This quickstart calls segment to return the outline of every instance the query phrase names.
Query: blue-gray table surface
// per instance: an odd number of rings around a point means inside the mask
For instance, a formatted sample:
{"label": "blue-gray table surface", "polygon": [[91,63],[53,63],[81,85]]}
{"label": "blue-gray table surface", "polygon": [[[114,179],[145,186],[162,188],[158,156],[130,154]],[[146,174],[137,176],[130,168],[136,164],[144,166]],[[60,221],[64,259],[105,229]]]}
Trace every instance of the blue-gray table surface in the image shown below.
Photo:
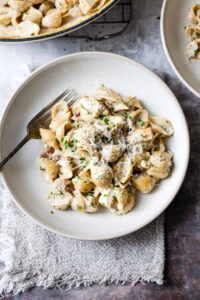
{"label": "blue-gray table surface", "polygon": [[77,300],[81,299],[91,300],[102,299],[106,300],[121,299],[125,300],[132,299],[154,299],[159,300],[178,299],[200,299],[200,207],[200,162],[199,158],[200,148],[200,100],[189,92],[177,78],[169,65],[162,48],[160,36],[160,26],[159,18],[162,4],[162,0],[133,0],[133,18],[131,24],[124,34],[112,39],[99,42],[90,42],[83,40],[63,38],[31,44],[9,45],[0,45],[0,69],[7,65],[7,74],[17,74],[17,70],[22,64],[27,63],[32,70],[54,58],[70,53],[80,51],[105,51],[112,52],[127,56],[148,67],[161,77],[173,91],[180,103],[185,113],[190,131],[191,141],[191,151],[189,167],[185,180],[178,194],[165,213],[166,251],[165,284],[161,286],[154,284],[144,284],[140,283],[135,286],[127,285],[94,286],[87,288],[74,289],[69,291],[62,291],[58,289],[52,289],[44,290],[41,288],[35,288],[23,294],[13,297],[7,294],[6,299],[23,300],[70,299]]}

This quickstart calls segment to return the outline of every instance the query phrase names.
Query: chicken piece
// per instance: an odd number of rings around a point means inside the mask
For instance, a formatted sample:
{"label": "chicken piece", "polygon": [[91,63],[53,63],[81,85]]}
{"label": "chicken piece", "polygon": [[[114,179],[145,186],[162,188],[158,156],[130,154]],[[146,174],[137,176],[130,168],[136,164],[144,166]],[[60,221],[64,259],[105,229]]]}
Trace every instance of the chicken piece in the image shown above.
{"label": "chicken piece", "polygon": [[93,121],[94,118],[96,118],[100,115],[106,115],[108,114],[108,110],[106,109],[105,105],[101,103],[95,99],[93,98],[85,97],[80,100],[80,111],[81,119],[84,121]]}
{"label": "chicken piece", "polygon": [[107,162],[113,162],[117,161],[122,154],[123,152],[124,147],[121,145],[117,145],[107,144],[109,145],[104,145],[102,151],[102,155],[103,159]]}
{"label": "chicken piece", "polygon": [[48,201],[51,206],[59,210],[66,210],[71,204],[73,197],[73,195],[65,190],[65,181],[62,179],[59,178],[55,180],[50,191],[48,195]]}
{"label": "chicken piece", "polygon": [[93,165],[90,167],[91,173],[91,179],[94,184],[98,187],[103,188],[110,187],[112,183],[113,173],[112,175],[112,170],[108,165],[104,163],[100,163],[99,165]]}

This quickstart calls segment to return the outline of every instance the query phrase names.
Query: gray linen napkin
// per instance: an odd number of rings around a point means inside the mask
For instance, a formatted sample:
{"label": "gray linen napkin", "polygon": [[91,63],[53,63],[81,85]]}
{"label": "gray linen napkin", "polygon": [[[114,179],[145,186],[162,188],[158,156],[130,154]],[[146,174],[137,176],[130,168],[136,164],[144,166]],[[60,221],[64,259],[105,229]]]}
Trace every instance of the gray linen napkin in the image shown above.
{"label": "gray linen napkin", "polygon": [[[82,286],[89,286],[95,283],[100,285],[105,284],[130,282],[134,284],[139,281],[154,282],[163,284],[164,255],[164,238],[163,215],[156,220],[141,230],[137,232],[121,238],[104,241],[83,241],[71,239],[56,235],[42,228],[35,223],[21,212],[12,201],[8,193],[2,185],[0,185],[0,294],[11,292],[15,294],[25,291],[34,286],[40,286],[45,288],[52,287],[59,287],[65,289]],[[0,103],[5,102],[5,97],[11,96],[1,85],[1,96]],[[20,73],[27,75],[27,68]]]}
{"label": "gray linen napkin", "polygon": [[49,232],[39,226],[26,216],[16,207],[10,198],[7,191],[1,186],[0,190],[1,200],[0,214],[1,218],[0,239],[0,293],[7,292],[12,292],[15,294],[22,292],[34,286],[41,286],[45,288],[58,286],[64,289],[69,289],[73,287],[88,286],[94,283],[101,284],[121,283],[130,282],[133,284],[139,281],[156,282],[161,285],[163,281],[164,253],[163,217],[162,216],[143,229],[137,232],[121,238],[104,241],[83,241],[66,238]]}

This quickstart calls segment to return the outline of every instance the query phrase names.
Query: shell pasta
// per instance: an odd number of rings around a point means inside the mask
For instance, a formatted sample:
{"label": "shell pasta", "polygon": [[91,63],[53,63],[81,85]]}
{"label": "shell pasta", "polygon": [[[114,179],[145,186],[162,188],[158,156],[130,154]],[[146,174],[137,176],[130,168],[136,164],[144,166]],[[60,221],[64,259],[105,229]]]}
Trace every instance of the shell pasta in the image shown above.
{"label": "shell pasta", "polygon": [[185,29],[186,33],[190,39],[191,40],[189,44],[187,46],[187,54],[188,58],[192,59],[196,59],[200,60],[200,4],[196,4],[191,7],[188,17],[190,22],[190,23]]}
{"label": "shell pasta", "polygon": [[41,35],[47,35],[65,29],[72,27],[86,20],[100,11],[109,4],[113,0],[0,0],[0,38],[26,38]]}
{"label": "shell pasta", "polygon": [[51,185],[48,197],[49,204],[57,209],[64,210],[71,207],[73,210],[91,213],[96,212],[103,206],[115,214],[121,215],[131,211],[134,207],[137,190],[142,193],[149,193],[155,188],[159,181],[169,176],[171,171],[173,154],[166,149],[165,138],[173,135],[174,130],[171,123],[164,118],[152,116],[136,97],[124,98],[113,90],[102,86],[97,89],[95,96],[85,96],[79,99],[70,107],[64,102],[60,102],[53,107],[51,113],[51,122],[48,129],[40,129],[41,138],[44,144],[44,149],[39,159],[41,174]]}

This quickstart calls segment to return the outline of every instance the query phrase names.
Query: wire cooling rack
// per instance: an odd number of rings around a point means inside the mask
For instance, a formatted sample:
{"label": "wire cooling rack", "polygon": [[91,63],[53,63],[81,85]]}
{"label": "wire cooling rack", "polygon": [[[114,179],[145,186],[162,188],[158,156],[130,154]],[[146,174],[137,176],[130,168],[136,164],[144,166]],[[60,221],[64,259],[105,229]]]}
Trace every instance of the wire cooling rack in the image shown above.
{"label": "wire cooling rack", "polygon": [[66,35],[66,37],[75,38],[83,38],[87,40],[95,41],[99,41],[103,40],[120,35],[121,34],[125,31],[129,24],[131,20],[132,16],[132,0],[122,0],[116,4],[112,9],[92,23],[77,31],[71,34]]}

